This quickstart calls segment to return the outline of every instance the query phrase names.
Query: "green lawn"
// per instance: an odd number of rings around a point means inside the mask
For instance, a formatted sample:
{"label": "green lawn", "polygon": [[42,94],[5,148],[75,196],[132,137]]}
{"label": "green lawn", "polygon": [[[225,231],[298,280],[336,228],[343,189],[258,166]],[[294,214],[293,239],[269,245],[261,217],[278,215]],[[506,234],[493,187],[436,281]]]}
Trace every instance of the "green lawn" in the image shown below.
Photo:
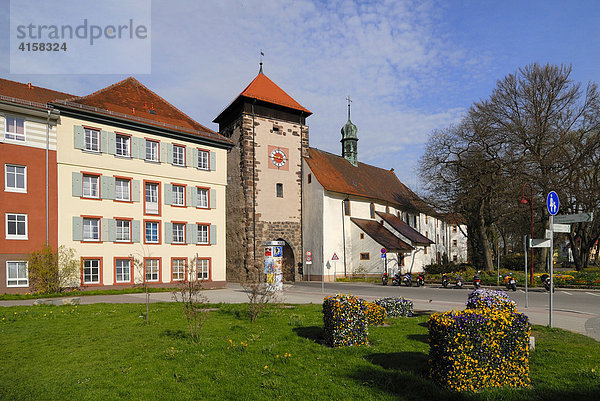
{"label": "green lawn", "polygon": [[535,327],[537,349],[531,356],[532,387],[524,390],[497,390],[471,394],[458,394],[443,391],[425,378],[428,354],[426,317],[388,319],[392,326],[370,328],[371,347],[332,349],[320,343],[322,324],[321,305],[310,305],[271,309],[251,325],[244,305],[218,305],[219,311],[211,311],[202,333],[202,340],[197,344],[190,341],[185,320],[177,303],[150,305],[150,325],[145,325],[141,316],[146,305],[108,305],[13,307],[0,309],[0,400],[101,400],[124,399],[146,400],[213,399],[249,400],[266,399],[308,400],[393,399],[422,400],[554,400],[596,399],[600,391],[600,343],[586,337],[555,329]]}

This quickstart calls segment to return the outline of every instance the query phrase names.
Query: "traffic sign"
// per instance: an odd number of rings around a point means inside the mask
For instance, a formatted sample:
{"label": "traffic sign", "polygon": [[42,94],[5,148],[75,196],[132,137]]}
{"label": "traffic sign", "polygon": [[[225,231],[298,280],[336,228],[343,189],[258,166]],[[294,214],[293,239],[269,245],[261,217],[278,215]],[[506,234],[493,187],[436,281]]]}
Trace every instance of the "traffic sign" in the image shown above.
{"label": "traffic sign", "polygon": [[306,254],[306,264],[312,264],[312,253],[309,251],[307,251]]}
{"label": "traffic sign", "polygon": [[383,254],[387,253],[387,252],[386,248],[382,247],[381,249],[381,253]]}
{"label": "traffic sign", "polygon": [[[552,230],[553,232],[562,233],[570,233],[570,225],[568,224],[560,224],[554,223],[552,226]],[[556,221],[556,216],[555,219]]]}
{"label": "traffic sign", "polygon": [[567,215],[559,215],[554,217],[554,223],[559,223],[566,224],[570,223],[591,222],[593,219],[593,212],[589,212],[587,213],[583,213]]}
{"label": "traffic sign", "polygon": [[531,239],[530,242],[530,247],[537,248],[547,248],[551,247],[551,240],[549,239]]}
{"label": "traffic sign", "polygon": [[385,258],[384,259],[386,258],[386,253],[381,253],[381,258]]}
{"label": "traffic sign", "polygon": [[331,260],[335,261],[339,260],[339,258],[336,253],[334,253],[331,259]]}
{"label": "traffic sign", "polygon": [[555,191],[550,191],[548,195],[547,196],[547,209],[549,213],[553,216],[557,214],[559,209],[559,200],[558,196]]}

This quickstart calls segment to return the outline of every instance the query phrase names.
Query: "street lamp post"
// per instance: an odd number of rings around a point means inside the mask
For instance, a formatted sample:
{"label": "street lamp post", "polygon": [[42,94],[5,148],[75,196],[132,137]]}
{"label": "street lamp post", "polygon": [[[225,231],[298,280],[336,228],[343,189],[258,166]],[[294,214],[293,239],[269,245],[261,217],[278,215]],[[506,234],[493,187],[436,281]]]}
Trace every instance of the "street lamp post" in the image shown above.
{"label": "street lamp post", "polygon": [[[520,201],[521,204],[530,204],[530,239],[533,239],[533,228],[534,224],[533,209],[533,189],[531,183],[524,183],[522,190],[522,198]],[[533,286],[533,247],[530,247],[530,275],[529,279],[530,281],[530,285]],[[525,194],[525,186],[529,185],[530,194],[528,198]]]}

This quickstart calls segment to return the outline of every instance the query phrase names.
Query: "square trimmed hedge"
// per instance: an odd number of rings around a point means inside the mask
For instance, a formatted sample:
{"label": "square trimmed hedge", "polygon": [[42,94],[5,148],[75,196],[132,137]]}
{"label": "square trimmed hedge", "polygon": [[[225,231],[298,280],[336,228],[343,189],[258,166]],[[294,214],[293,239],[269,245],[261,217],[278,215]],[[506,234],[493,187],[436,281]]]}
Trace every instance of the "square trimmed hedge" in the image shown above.
{"label": "square trimmed hedge", "polygon": [[527,315],[488,308],[479,308],[433,314],[428,321],[430,350],[429,357],[429,376],[442,387],[457,391],[475,391],[479,389],[491,387],[522,387],[530,385],[529,372],[529,343],[530,327]]}
{"label": "square trimmed hedge", "polygon": [[375,326],[384,324],[386,313],[385,309],[381,306],[373,302],[367,302],[366,314],[368,325],[373,325]]}
{"label": "square trimmed hedge", "polygon": [[413,302],[402,297],[385,297],[373,301],[384,308],[387,316],[392,317],[398,317],[405,316],[409,317],[413,316],[414,308]]}
{"label": "square trimmed hedge", "polygon": [[367,303],[362,299],[351,295],[339,294],[335,296],[329,296],[324,299],[323,306],[324,333],[326,344],[332,347],[358,346],[367,344],[368,328],[367,313]]}
{"label": "square trimmed hedge", "polygon": [[486,289],[478,289],[471,292],[468,296],[468,300],[465,306],[469,309],[490,308],[500,310],[507,312],[516,312],[517,309],[516,304],[509,296],[506,292],[500,290]]}

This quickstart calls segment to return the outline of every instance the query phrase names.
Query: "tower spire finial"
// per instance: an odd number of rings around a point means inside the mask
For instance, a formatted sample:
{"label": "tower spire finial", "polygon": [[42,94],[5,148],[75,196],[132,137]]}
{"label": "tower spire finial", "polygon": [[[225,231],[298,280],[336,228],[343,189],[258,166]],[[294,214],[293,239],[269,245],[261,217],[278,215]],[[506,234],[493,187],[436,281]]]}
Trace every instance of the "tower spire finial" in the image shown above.
{"label": "tower spire finial", "polygon": [[352,99],[351,101],[349,94],[346,99],[348,102],[348,121],[350,121],[350,111],[351,105]]}
{"label": "tower spire finial", "polygon": [[259,66],[260,66],[259,70],[259,74],[263,74],[263,59],[264,53],[261,48],[260,53],[260,61]]}

